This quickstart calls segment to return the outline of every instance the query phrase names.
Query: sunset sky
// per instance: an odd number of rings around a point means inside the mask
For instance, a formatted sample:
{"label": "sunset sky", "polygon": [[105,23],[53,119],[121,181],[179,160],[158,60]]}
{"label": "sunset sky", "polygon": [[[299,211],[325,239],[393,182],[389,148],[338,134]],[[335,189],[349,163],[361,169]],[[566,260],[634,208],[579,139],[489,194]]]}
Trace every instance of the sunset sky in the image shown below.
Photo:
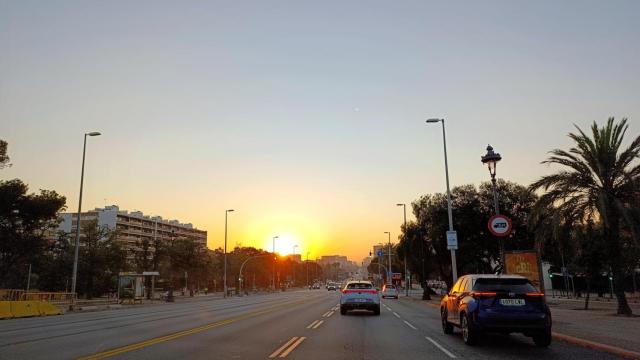
{"label": "sunset sky", "polygon": [[422,194],[445,191],[441,127],[424,122],[429,117],[446,117],[452,186],[489,180],[480,160],[489,142],[503,157],[497,175],[526,185],[551,169],[540,164],[549,149],[570,145],[566,135],[574,124],[585,127],[610,116],[629,117],[632,135],[640,132],[640,1],[468,1],[464,2],[420,1],[18,1],[0,0],[0,138],[8,141],[12,167],[0,171],[0,179],[22,178],[32,190],[53,189],[67,197],[68,211],[77,211],[83,133],[98,130],[104,135],[89,139],[83,209],[112,205],[190,223],[209,232],[209,248],[222,246],[225,208],[237,210],[229,216],[229,242],[271,249],[271,236],[281,235],[278,250],[286,254],[298,243],[297,252],[311,257],[339,253],[359,262],[376,242],[386,241],[385,230],[398,237],[403,212],[395,203],[413,201]]}

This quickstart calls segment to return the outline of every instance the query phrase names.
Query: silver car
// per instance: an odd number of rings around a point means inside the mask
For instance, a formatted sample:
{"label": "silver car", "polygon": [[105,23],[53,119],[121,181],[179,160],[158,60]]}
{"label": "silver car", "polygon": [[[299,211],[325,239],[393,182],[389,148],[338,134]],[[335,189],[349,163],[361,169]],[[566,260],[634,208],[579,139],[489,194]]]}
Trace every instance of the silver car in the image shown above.
{"label": "silver car", "polygon": [[340,309],[341,315],[346,315],[348,310],[357,310],[361,309],[366,310],[373,311],[375,315],[380,315],[380,298],[378,292],[370,281],[351,281],[347,283],[342,291],[340,302]]}
{"label": "silver car", "polygon": [[382,298],[391,298],[398,299],[399,295],[399,293],[395,285],[387,284],[383,286],[382,291],[382,295],[381,293]]}

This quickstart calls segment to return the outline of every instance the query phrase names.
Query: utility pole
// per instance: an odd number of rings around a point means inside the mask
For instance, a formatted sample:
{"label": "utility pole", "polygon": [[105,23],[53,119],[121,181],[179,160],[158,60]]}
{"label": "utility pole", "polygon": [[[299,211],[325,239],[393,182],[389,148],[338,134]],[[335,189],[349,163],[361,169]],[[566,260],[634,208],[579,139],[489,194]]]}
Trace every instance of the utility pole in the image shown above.
{"label": "utility pole", "polygon": [[401,204],[397,204],[397,206],[403,206],[404,224],[403,234],[404,242],[404,262],[405,284],[405,296],[409,296],[410,277],[409,277],[407,265],[407,255],[406,257],[408,243],[407,242],[407,236],[406,232],[407,232],[406,209],[406,204],[402,203]]}
{"label": "utility pole", "polygon": [[390,232],[386,232],[384,233],[388,235],[388,266],[389,266],[387,270],[388,275],[387,276],[387,284],[391,284],[392,283],[391,278],[392,274],[391,259],[391,251],[392,253],[390,238]]}
{"label": "utility pole", "polygon": [[228,213],[234,211],[233,209],[229,209],[225,211],[225,224],[224,245],[224,275],[223,282],[224,298],[228,297],[227,296],[227,225]]}

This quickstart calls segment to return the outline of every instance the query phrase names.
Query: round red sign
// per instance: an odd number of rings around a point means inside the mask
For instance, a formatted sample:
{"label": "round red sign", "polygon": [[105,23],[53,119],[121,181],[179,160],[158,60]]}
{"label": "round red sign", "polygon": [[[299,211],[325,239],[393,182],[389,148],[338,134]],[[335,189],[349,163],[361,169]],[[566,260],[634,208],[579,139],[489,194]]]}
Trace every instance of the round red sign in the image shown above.
{"label": "round red sign", "polygon": [[512,224],[511,219],[503,215],[495,215],[489,219],[488,224],[489,231],[494,235],[499,237],[503,237],[507,236],[511,233],[512,229]]}

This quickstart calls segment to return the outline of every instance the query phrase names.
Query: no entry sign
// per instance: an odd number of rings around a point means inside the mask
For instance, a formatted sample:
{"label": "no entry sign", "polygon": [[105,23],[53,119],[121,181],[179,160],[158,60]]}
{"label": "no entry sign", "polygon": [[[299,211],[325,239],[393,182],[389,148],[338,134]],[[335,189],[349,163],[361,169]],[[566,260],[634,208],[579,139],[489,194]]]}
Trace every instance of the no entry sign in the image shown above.
{"label": "no entry sign", "polygon": [[508,236],[512,230],[512,224],[511,220],[507,217],[503,215],[495,215],[489,219],[488,224],[489,231],[494,235],[500,237]]}

